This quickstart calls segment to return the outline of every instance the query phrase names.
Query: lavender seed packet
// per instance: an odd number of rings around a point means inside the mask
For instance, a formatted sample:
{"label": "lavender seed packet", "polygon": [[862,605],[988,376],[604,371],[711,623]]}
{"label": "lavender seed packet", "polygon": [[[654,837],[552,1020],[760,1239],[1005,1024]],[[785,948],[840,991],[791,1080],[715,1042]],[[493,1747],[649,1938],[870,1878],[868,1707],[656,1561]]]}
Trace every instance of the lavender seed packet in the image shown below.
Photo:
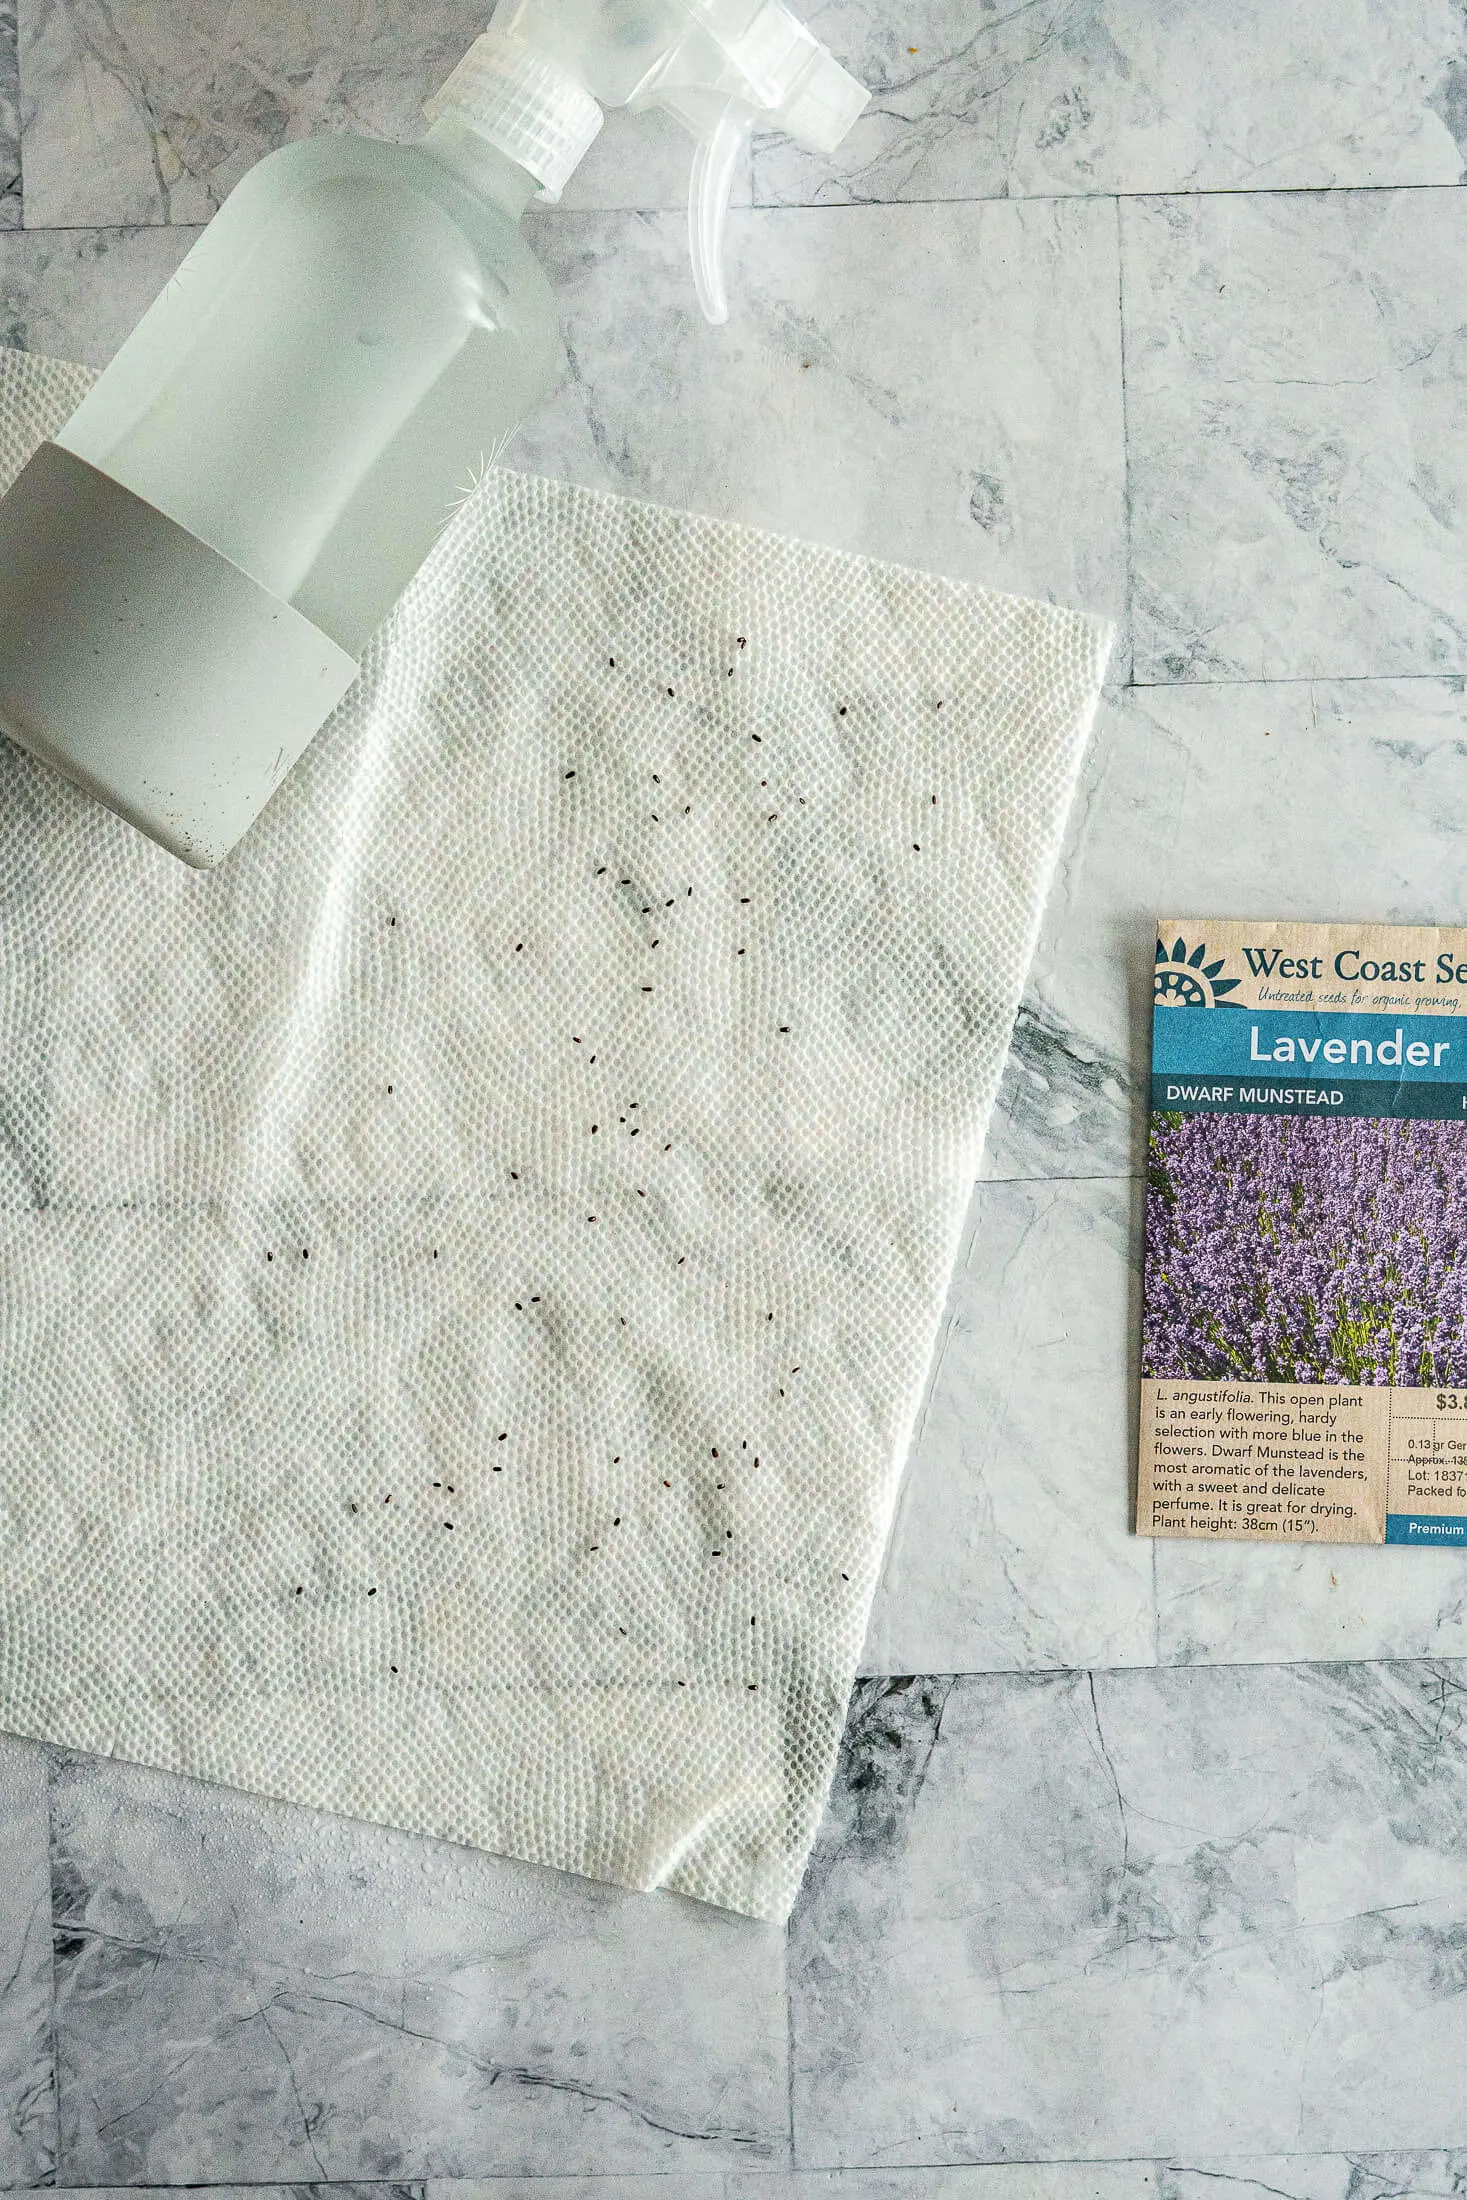
{"label": "lavender seed packet", "polygon": [[1299,1543],[1467,1544],[1467,928],[1169,919],[1159,926],[1155,960],[1136,1530],[1142,1535]]}

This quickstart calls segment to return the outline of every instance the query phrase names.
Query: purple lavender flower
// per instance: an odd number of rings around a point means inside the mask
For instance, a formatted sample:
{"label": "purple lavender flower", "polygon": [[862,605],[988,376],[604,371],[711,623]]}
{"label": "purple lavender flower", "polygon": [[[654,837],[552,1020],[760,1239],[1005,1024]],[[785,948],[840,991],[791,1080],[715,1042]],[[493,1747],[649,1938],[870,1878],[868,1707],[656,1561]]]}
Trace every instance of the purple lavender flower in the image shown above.
{"label": "purple lavender flower", "polygon": [[1153,1117],[1148,1156],[1143,1372],[1154,1377],[1360,1384],[1467,1386],[1467,1123],[1196,1114]]}

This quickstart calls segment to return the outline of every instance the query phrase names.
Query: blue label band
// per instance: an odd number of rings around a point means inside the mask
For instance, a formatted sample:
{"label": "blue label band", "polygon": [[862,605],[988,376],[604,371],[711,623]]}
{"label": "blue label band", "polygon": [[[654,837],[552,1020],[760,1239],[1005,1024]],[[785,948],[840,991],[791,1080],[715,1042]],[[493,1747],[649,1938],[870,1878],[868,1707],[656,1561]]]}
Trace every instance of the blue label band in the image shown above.
{"label": "blue label band", "polygon": [[1156,1075],[1218,1076],[1291,1082],[1467,1083],[1467,1020],[1451,1017],[1389,1016],[1241,1009],[1228,1005],[1211,1011],[1160,1007],[1153,1014],[1153,1070]]}
{"label": "blue label band", "polygon": [[1467,1519],[1424,1516],[1408,1514],[1387,1514],[1385,1539],[1386,1544],[1442,1544],[1467,1543]]}

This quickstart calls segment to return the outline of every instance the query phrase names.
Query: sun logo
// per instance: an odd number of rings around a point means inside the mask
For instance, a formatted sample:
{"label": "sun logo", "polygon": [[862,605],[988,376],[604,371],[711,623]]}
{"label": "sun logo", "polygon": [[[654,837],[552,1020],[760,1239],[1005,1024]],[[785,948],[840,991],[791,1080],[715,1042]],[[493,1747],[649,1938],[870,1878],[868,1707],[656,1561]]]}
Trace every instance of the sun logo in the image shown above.
{"label": "sun logo", "polygon": [[1224,957],[1207,964],[1205,942],[1190,950],[1185,940],[1179,936],[1170,949],[1158,939],[1154,983],[1155,1005],[1171,1007],[1212,1007],[1235,989],[1241,981],[1219,976],[1224,968]]}

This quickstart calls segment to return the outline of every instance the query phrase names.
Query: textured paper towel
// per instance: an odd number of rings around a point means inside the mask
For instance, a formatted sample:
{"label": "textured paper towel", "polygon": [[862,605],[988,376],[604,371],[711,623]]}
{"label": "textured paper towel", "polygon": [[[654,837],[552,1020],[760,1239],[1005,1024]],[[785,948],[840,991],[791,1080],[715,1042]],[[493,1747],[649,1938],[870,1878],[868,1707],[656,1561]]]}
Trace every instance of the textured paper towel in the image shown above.
{"label": "textured paper towel", "polygon": [[[222,870],[194,875],[22,754],[0,744],[0,1177],[4,1360],[0,1400],[0,1723],[15,1731],[772,1918],[787,1911],[819,1818],[954,1249],[1109,639],[1088,617],[708,520],[499,471],[462,508],[336,718]],[[83,370],[10,353],[0,361],[0,486],[81,396]]]}

